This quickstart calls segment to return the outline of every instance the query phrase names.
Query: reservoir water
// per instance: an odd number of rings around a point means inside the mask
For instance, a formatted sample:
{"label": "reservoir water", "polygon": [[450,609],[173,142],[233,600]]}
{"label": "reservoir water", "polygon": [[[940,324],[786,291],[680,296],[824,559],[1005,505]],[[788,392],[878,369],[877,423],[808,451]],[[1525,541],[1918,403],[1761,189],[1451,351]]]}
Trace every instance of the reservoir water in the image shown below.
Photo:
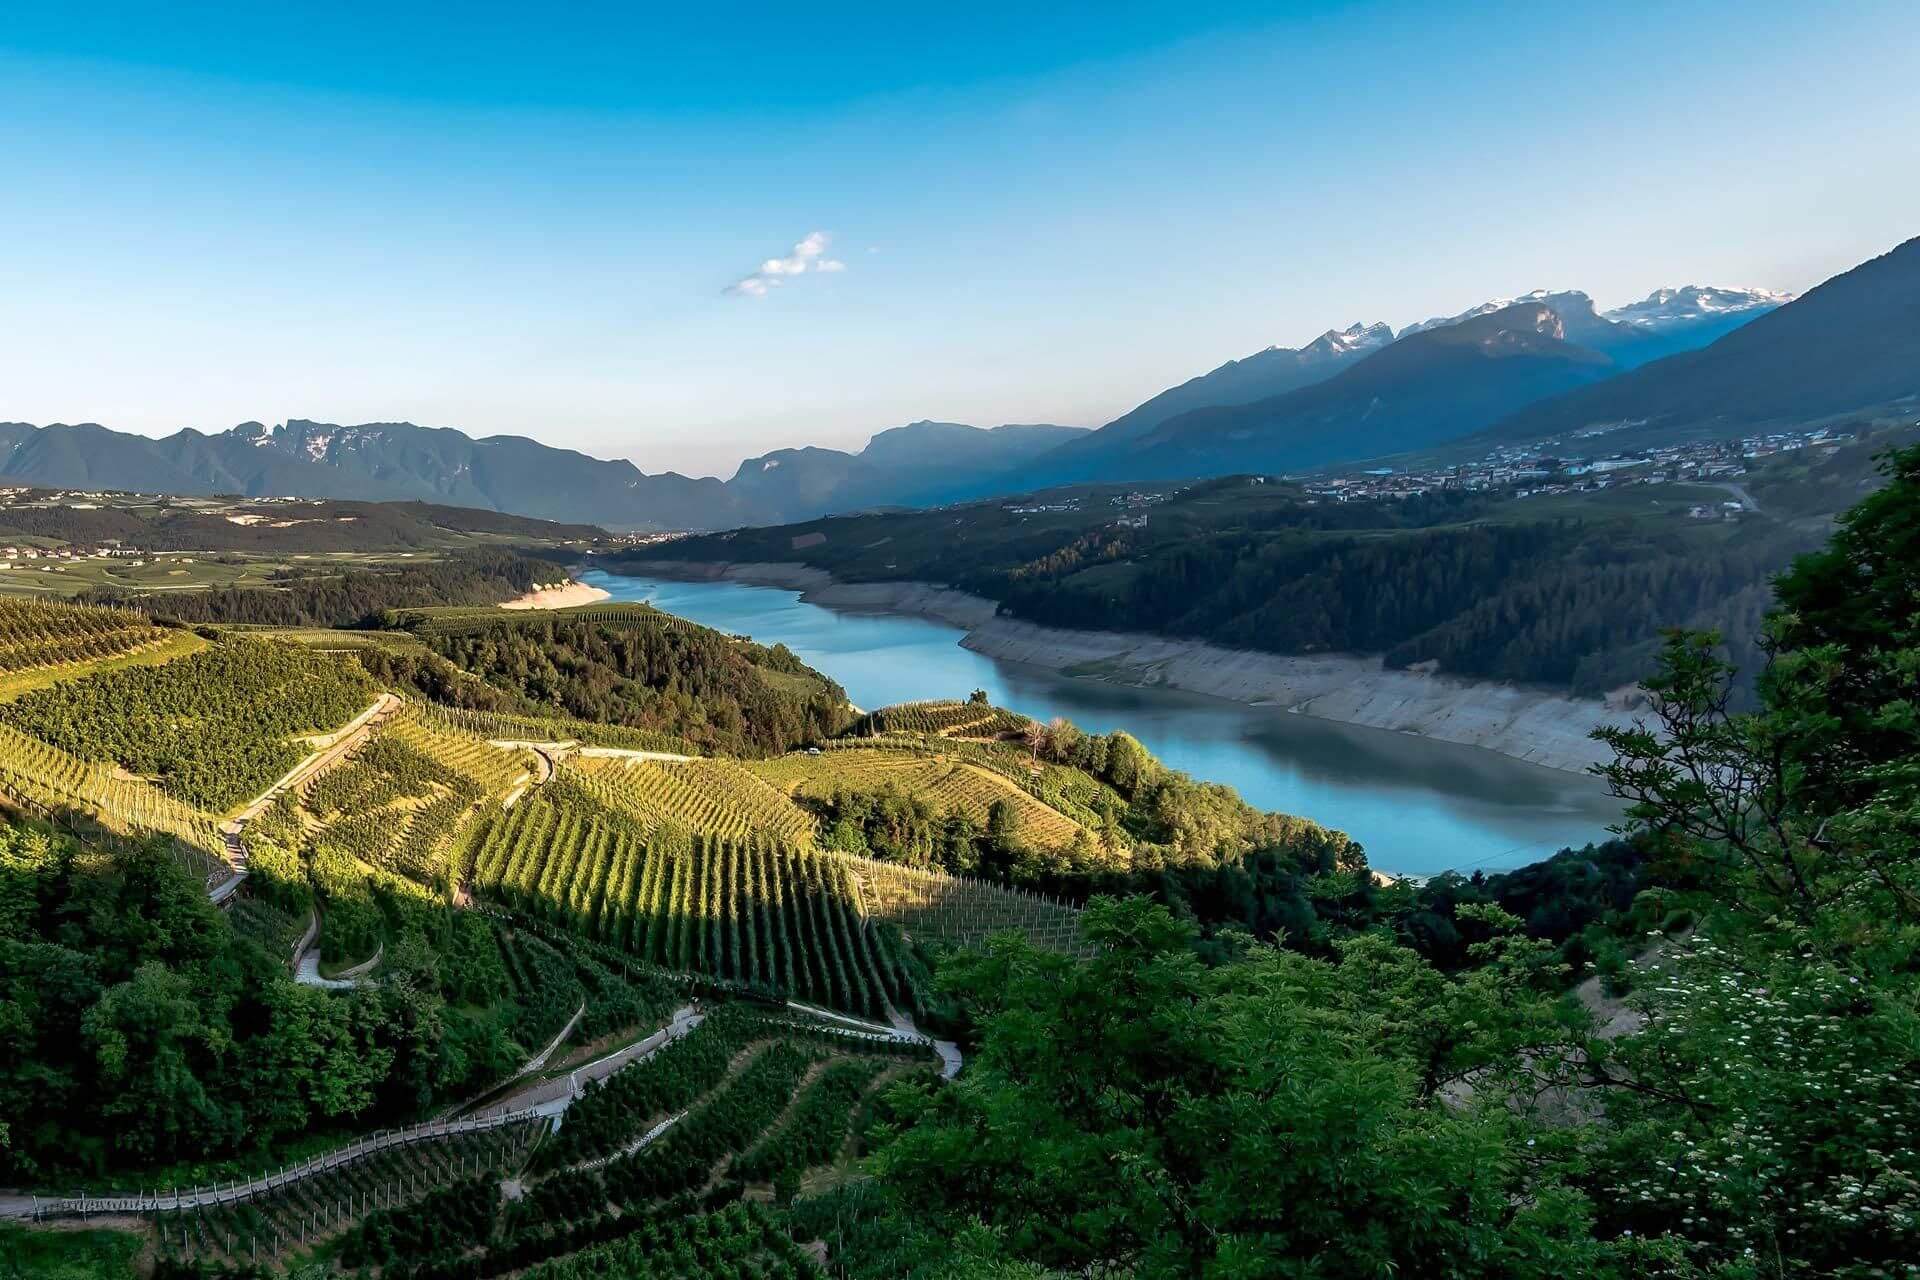
{"label": "reservoir water", "polygon": [[839,681],[855,704],[868,709],[908,700],[964,696],[985,688],[993,702],[1042,720],[1062,716],[1091,731],[1127,730],[1167,763],[1202,779],[1232,785],[1258,807],[1306,816],[1360,840],[1376,869],[1405,874],[1507,869],[1543,858],[1562,847],[1604,839],[1620,808],[1592,777],[1534,766],[1485,750],[1171,690],[1110,684],[987,657],[961,647],[962,630],[927,618],[830,610],[801,600],[797,591],[727,582],[682,582],[590,571],[579,576],[620,600],[645,601],[701,624],[792,649],[803,661]]}

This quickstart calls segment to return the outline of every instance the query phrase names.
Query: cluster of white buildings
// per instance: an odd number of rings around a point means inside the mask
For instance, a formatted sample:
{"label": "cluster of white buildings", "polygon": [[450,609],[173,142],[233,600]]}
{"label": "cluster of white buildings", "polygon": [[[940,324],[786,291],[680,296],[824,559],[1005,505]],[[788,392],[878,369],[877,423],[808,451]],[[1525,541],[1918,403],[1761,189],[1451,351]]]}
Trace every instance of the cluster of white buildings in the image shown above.
{"label": "cluster of white buildings", "polygon": [[[1574,453],[1557,440],[1498,448],[1476,462],[1417,471],[1374,470],[1305,481],[1303,488],[1317,500],[1343,502],[1400,499],[1448,489],[1474,492],[1512,490],[1517,497],[1597,491],[1631,485],[1675,483],[1726,483],[1745,475],[1752,460],[1810,447],[1830,453],[1854,438],[1851,433],[1824,428],[1810,431],[1780,431],[1733,440],[1695,441],[1607,453]],[[1602,432],[1576,434],[1578,440],[1602,438]],[[1730,513],[1737,513],[1742,503],[1724,504]],[[1717,508],[1709,513],[1718,519],[1723,513]]]}

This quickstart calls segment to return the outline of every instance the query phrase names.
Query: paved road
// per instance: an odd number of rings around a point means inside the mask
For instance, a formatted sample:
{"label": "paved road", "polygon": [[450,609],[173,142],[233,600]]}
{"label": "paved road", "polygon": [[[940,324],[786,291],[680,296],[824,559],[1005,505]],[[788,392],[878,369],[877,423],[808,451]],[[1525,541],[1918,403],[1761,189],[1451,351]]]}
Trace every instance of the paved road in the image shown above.
{"label": "paved road", "polygon": [[573,1069],[565,1076],[531,1083],[488,1108],[489,1113],[499,1108],[511,1111],[536,1106],[562,1097],[571,1098],[583,1093],[586,1085],[602,1080],[632,1064],[645,1060],[671,1041],[684,1037],[705,1019],[690,1004],[678,1007],[667,1025],[641,1040]]}
{"label": "paved road", "polygon": [[962,1056],[955,1042],[933,1040],[920,1031],[909,1016],[887,1002],[886,1007],[888,1022],[884,1024],[797,1001],[789,1001],[787,1008],[843,1027],[854,1033],[874,1036],[900,1042],[930,1046],[942,1061],[942,1076],[949,1079],[957,1075],[963,1064]]}
{"label": "paved road", "polygon": [[560,1031],[547,1045],[544,1049],[520,1069],[519,1074],[526,1074],[538,1071],[544,1067],[553,1054],[571,1034],[586,1012],[588,1002],[583,998],[580,1006]]}
{"label": "paved road", "polygon": [[295,964],[295,980],[303,985],[332,990],[347,990],[360,986],[360,980],[377,966],[385,954],[383,941],[369,959],[342,971],[333,978],[322,977],[319,970],[320,958],[318,951],[304,949]]}

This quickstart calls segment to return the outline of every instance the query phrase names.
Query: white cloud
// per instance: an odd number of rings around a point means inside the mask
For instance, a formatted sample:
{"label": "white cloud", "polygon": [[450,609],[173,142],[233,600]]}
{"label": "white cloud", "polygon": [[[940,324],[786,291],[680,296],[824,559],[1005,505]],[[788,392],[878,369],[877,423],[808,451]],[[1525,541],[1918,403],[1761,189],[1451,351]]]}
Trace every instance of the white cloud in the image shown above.
{"label": "white cloud", "polygon": [[838,272],[845,270],[845,262],[825,256],[832,236],[822,231],[814,231],[795,244],[789,254],[783,257],[766,259],[755,272],[731,284],[725,292],[741,296],[765,297],[772,288],[782,285],[787,278],[808,273]]}

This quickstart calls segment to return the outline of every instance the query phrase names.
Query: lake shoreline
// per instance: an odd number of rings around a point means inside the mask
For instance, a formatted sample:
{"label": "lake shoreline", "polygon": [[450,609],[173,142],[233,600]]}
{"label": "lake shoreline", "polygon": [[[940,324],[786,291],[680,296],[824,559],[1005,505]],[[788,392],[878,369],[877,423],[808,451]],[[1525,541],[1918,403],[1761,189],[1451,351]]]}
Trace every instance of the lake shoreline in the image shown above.
{"label": "lake shoreline", "polygon": [[1045,626],[1000,615],[997,602],[944,587],[911,581],[843,583],[826,570],[789,562],[702,562],[647,560],[628,563],[633,574],[688,581],[727,581],[799,591],[803,601],[840,611],[918,615],[963,630],[962,646],[988,657],[1046,668],[1074,677],[1140,687],[1172,688],[1301,715],[1485,749],[1538,766],[1577,774],[1611,758],[1609,749],[1587,736],[1595,726],[1633,724],[1633,714],[1596,699],[1576,698],[1549,690],[1384,667],[1380,657],[1345,654],[1298,656],[1225,648],[1211,643],[1137,633],[1090,631]]}
{"label": "lake shoreline", "polygon": [[562,585],[540,587],[497,605],[504,610],[548,610],[575,607],[608,599],[610,594],[606,590],[576,581],[570,581]]}

